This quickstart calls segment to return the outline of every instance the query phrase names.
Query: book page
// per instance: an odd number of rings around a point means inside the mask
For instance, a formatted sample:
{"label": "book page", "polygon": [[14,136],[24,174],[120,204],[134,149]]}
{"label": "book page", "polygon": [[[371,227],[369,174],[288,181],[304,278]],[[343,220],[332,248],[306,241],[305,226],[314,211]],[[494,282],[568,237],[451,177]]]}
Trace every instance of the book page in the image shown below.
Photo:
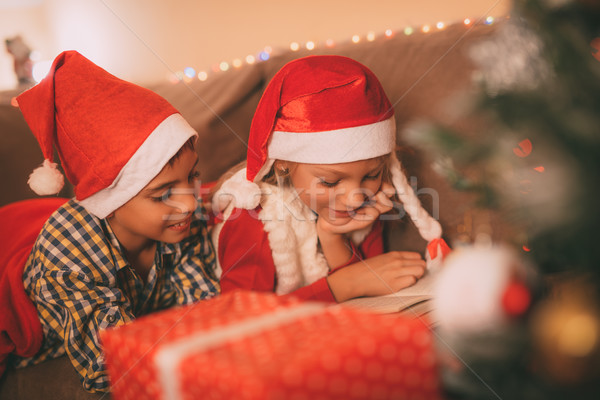
{"label": "book page", "polygon": [[409,287],[402,289],[397,292],[382,296],[382,297],[415,296],[420,296],[430,298],[433,294],[433,288],[435,280],[436,275],[428,271],[413,285]]}
{"label": "book page", "polygon": [[[342,303],[345,306],[357,307],[374,311],[380,313],[392,313],[399,312],[420,303],[429,302],[433,294],[433,284],[435,280],[435,275],[429,272],[425,272],[427,273],[413,285],[397,292],[386,295],[371,297],[365,297],[352,299]],[[419,315],[423,309],[429,311],[430,304],[424,304],[419,307]]]}
{"label": "book page", "polygon": [[368,297],[352,299],[348,301],[341,303],[342,305],[347,306],[365,309],[379,313],[394,313],[399,312],[417,304],[428,301],[429,299],[423,296],[379,296],[377,297]]}

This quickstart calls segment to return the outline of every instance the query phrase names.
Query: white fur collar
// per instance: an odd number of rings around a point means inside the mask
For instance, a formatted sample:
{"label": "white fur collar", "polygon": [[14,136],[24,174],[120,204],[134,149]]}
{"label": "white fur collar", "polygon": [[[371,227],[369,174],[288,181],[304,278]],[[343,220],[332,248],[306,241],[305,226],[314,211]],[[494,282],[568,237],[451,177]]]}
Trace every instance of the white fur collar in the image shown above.
{"label": "white fur collar", "polygon": [[329,271],[329,267],[323,254],[318,249],[318,238],[316,228],[316,216],[298,197],[296,191],[290,188],[280,188],[272,185],[261,183],[260,186],[263,193],[261,201],[262,209],[259,216],[267,233],[272,252],[273,259],[277,272],[276,294],[287,294],[303,286],[308,285],[327,275]]}
{"label": "white fur collar", "polygon": [[[316,215],[298,197],[297,193],[293,188],[287,187],[280,188],[276,186],[264,183],[258,183],[262,193],[260,203],[262,208],[258,216],[264,225],[264,229],[267,234],[277,275],[277,286],[274,291],[278,294],[288,294],[301,287],[309,285],[329,274],[329,267],[323,254],[318,247],[318,238],[316,230]],[[355,245],[359,245],[370,232],[371,226],[351,234],[351,239]],[[222,223],[214,227],[212,232],[213,242],[218,248],[218,238],[222,227]],[[224,214],[225,219],[228,219],[235,204],[229,204]],[[217,268],[220,275],[221,269],[219,264]]]}
{"label": "white fur collar", "polygon": [[[327,275],[330,269],[323,254],[318,247],[318,237],[316,229],[316,215],[299,198],[297,193],[293,188],[287,187],[280,188],[269,184],[261,183],[259,185],[263,194],[261,201],[262,210],[258,215],[264,225],[272,251],[273,259],[277,272],[276,294],[287,294],[301,287],[311,284]],[[359,245],[371,230],[371,226],[364,229],[351,233],[351,239],[355,245]]]}

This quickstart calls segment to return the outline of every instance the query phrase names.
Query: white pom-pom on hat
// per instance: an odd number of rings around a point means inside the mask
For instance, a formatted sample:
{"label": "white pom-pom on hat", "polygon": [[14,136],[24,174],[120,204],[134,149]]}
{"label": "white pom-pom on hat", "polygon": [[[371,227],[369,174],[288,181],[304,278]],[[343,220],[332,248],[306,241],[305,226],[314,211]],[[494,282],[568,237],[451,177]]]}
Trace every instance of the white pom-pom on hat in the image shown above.
{"label": "white pom-pom on hat", "polygon": [[258,185],[246,179],[246,169],[244,168],[236,172],[233,176],[223,183],[223,184],[213,197],[213,209],[219,212],[225,210],[231,202],[236,208],[249,209],[254,209],[259,205],[261,197],[261,191]]}
{"label": "white pom-pom on hat", "polygon": [[54,195],[60,192],[64,185],[64,177],[57,167],[57,164],[45,159],[42,165],[34,170],[30,175],[28,180],[28,184],[35,193],[41,196],[50,195]]}

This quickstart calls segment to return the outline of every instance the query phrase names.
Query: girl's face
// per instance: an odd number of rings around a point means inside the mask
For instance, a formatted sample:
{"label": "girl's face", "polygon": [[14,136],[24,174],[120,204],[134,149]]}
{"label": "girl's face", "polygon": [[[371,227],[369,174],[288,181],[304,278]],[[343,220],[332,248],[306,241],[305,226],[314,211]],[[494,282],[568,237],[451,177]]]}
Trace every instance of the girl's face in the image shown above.
{"label": "girl's face", "polygon": [[309,164],[285,162],[277,162],[276,167],[282,166],[289,168],[289,177],[301,200],[321,217],[336,225],[344,224],[380,190],[385,168],[385,161],[383,157],[378,157],[370,159],[338,164]]}

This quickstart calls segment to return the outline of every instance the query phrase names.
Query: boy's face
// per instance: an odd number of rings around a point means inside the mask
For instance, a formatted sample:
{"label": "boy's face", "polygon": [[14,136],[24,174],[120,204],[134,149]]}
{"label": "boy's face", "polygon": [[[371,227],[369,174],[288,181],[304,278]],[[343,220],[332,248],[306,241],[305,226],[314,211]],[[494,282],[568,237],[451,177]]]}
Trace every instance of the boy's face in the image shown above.
{"label": "boy's face", "polygon": [[122,246],[131,251],[139,250],[158,241],[169,243],[177,243],[189,235],[191,219],[197,205],[197,201],[194,188],[198,174],[196,167],[198,158],[196,152],[189,148],[184,148],[179,157],[171,164],[167,164],[155,178],[134,197],[114,212],[108,219],[110,225]]}
{"label": "boy's face", "polygon": [[382,157],[352,162],[336,164],[306,164],[300,163],[290,166],[290,180],[303,202],[321,217],[336,225],[347,223],[357,211],[361,207],[380,190],[385,164]]}

